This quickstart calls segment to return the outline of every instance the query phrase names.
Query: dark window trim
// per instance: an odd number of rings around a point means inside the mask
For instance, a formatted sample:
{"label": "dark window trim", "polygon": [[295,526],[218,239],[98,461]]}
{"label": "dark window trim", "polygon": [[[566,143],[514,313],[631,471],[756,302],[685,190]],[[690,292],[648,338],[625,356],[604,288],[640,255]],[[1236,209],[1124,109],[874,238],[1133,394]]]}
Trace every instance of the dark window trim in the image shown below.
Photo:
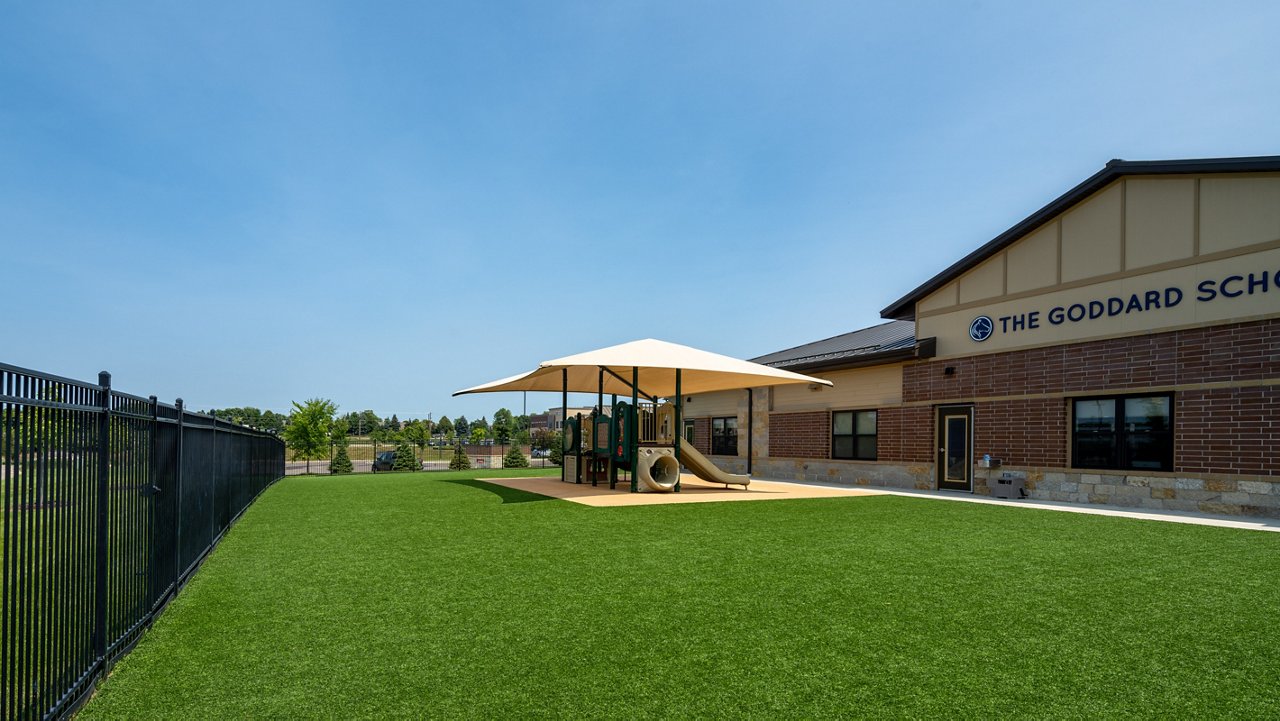
{"label": "dark window trim", "polygon": [[[738,452],[738,441],[737,416],[719,416],[710,418],[710,441],[709,445],[710,455],[732,456],[736,456]],[[716,421],[733,421],[733,453],[718,453],[716,443],[716,434],[715,429]]]}
{"label": "dark window trim", "polygon": [[[874,461],[878,460],[878,426],[879,414],[877,408],[863,408],[859,409],[846,409],[832,410],[830,420],[831,435],[830,442],[830,455],[833,460],[853,460]],[[840,437],[853,437],[853,455],[848,457],[837,456],[835,452],[835,440],[838,436],[835,432],[835,425],[834,418],[837,413],[852,413],[852,434],[840,434]],[[857,434],[857,417],[858,413],[875,413],[876,432],[872,434]],[[858,457],[858,439],[865,437],[875,439],[873,445],[875,449],[870,457]]]}
{"label": "dark window trim", "polygon": [[[1075,396],[1069,397],[1070,407],[1070,432],[1071,468],[1094,470],[1173,472],[1176,458],[1175,442],[1176,438],[1176,410],[1175,395],[1172,391],[1156,392]],[[1128,431],[1125,426],[1122,401],[1130,398],[1167,398],[1169,407],[1168,456],[1163,461],[1160,468],[1134,468],[1125,455]],[[1084,465],[1079,460],[1076,409],[1076,403],[1083,401],[1105,401],[1112,400],[1115,404],[1116,439],[1116,465]]]}

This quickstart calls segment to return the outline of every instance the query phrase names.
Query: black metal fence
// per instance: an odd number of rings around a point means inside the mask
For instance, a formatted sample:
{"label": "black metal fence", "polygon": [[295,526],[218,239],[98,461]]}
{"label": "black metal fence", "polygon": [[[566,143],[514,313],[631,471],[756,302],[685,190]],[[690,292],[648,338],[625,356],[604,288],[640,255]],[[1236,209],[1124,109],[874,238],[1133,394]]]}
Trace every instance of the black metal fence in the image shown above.
{"label": "black metal fence", "polygon": [[275,437],[182,409],[182,400],[170,405],[112,390],[107,372],[93,384],[0,364],[0,486],[3,492],[2,569],[0,576],[0,719],[54,718],[66,715],[82,701],[115,660],[127,651],[244,509],[267,487],[284,475],[284,445]]}

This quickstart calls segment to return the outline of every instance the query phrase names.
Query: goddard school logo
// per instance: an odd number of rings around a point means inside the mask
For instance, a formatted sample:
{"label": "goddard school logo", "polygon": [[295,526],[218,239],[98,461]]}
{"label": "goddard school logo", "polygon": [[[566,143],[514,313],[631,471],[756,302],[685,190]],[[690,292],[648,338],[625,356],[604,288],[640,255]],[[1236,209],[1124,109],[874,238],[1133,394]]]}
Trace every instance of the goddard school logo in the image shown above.
{"label": "goddard school logo", "polygon": [[984,315],[974,318],[969,327],[969,335],[972,340],[976,342],[982,342],[988,339],[992,334],[994,330],[994,323],[990,317]]}

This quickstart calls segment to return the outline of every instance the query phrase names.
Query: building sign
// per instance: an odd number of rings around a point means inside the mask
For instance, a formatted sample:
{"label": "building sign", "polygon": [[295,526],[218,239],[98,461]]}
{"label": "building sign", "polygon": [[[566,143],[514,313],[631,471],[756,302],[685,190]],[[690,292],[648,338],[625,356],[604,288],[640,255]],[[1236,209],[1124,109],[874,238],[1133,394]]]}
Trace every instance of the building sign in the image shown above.
{"label": "building sign", "polygon": [[1207,303],[1249,295],[1274,292],[1280,295],[1280,270],[1273,272],[1252,272],[1245,275],[1234,274],[1217,279],[1206,279],[1186,291],[1178,286],[1155,288],[1123,296],[1109,296],[1045,308],[1012,313],[995,317],[981,315],[972,320],[969,327],[969,338],[975,342],[984,342],[996,332],[1008,334],[1045,327],[1087,323],[1094,320],[1138,313],[1155,313],[1176,307],[1184,302]]}

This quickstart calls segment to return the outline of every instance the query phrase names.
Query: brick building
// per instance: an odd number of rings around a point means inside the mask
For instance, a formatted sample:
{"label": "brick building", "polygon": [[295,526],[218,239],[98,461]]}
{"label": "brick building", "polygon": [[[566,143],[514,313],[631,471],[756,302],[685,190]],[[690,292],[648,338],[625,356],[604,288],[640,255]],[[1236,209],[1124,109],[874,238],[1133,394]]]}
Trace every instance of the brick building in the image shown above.
{"label": "brick building", "polygon": [[1002,474],[1024,479],[1031,497],[1049,500],[1280,517],[1280,157],[1153,162],[1115,162],[882,310],[886,324],[758,358],[759,362],[833,380],[835,388],[780,387],[694,397],[685,408],[694,428],[707,424],[704,452],[710,450],[715,425],[736,427],[737,447],[712,456],[729,470],[751,470],[756,476],[987,493],[991,481]]}

